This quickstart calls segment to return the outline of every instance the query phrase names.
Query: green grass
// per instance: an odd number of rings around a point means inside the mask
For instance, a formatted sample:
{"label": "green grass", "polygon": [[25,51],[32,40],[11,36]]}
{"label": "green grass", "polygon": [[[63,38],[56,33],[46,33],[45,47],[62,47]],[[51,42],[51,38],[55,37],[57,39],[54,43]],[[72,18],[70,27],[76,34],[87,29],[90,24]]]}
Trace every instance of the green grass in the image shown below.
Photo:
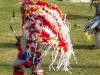
{"label": "green grass", "polygon": [[[72,61],[71,65],[73,69],[70,71],[73,73],[72,75],[100,75],[100,49],[95,49],[94,47],[93,36],[92,39],[92,43],[88,42],[84,34],[84,27],[87,23],[87,19],[93,17],[95,10],[93,7],[93,11],[90,11],[89,8],[89,4],[81,4],[75,3],[63,2],[55,0],[46,0],[53,3],[59,6],[60,10],[67,14],[67,18],[68,20],[71,24],[71,39],[74,46],[74,49],[76,57],[78,61],[78,65],[77,63],[76,65],[74,61]],[[20,5],[18,4],[16,4],[15,0],[0,0],[0,75],[12,75],[12,70],[13,70],[11,66],[10,65],[14,60],[17,54],[17,49],[15,45],[16,40],[15,39],[12,32],[11,31],[9,27],[10,22],[11,20],[12,12],[13,8],[16,12],[15,15],[16,15],[14,27],[16,31],[18,31],[19,35],[21,32],[21,20],[20,9]],[[46,58],[43,59],[44,61],[42,66],[46,73],[46,75],[71,75],[67,72],[55,71],[48,71],[48,65],[50,64],[51,58],[51,53],[49,53]],[[73,26],[75,25],[73,24],[82,24],[82,27],[77,28]],[[30,70],[26,70],[25,75],[29,75]]]}

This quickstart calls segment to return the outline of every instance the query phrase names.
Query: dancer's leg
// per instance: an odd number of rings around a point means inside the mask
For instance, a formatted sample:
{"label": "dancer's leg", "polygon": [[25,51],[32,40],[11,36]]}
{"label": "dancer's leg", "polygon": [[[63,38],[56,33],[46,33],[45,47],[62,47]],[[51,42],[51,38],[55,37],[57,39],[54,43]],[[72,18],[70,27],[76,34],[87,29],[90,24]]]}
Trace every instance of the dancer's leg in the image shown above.
{"label": "dancer's leg", "polygon": [[14,67],[13,74],[14,75],[24,75],[24,71],[22,67]]}
{"label": "dancer's leg", "polygon": [[32,74],[30,75],[44,75],[43,72],[43,70],[41,70],[41,64],[42,60],[41,55],[41,48],[40,50],[41,45],[42,44],[38,43],[36,49],[36,53],[34,57],[33,58],[33,64],[34,64],[32,68]]}

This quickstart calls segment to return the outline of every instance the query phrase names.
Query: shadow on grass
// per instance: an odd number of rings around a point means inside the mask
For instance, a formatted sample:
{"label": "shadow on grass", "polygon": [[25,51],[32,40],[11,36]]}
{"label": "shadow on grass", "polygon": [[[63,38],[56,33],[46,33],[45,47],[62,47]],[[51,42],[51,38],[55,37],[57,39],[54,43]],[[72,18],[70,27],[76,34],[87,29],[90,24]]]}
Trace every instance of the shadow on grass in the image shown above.
{"label": "shadow on grass", "polygon": [[76,45],[74,45],[73,48],[76,49],[86,49],[91,50],[95,49],[95,46],[93,45],[87,45],[83,44],[85,45],[78,44]]}
{"label": "shadow on grass", "polygon": [[12,68],[13,67],[9,64],[4,63],[0,63],[0,70],[4,70],[2,69],[7,70],[8,70]]}
{"label": "shadow on grass", "polygon": [[[92,66],[94,65],[86,65],[74,64],[69,65],[73,68],[77,68],[90,69],[100,69],[100,66],[98,65]],[[49,64],[44,64],[43,66],[44,70],[47,70],[47,68],[45,68],[49,66]],[[55,68],[57,66],[56,64]]]}
{"label": "shadow on grass", "polygon": [[11,65],[8,64],[0,63],[0,67],[9,67]]}
{"label": "shadow on grass", "polygon": [[96,65],[97,66],[87,65],[81,65],[77,64],[79,65],[71,65],[72,68],[78,68],[89,69],[89,68],[100,69],[100,66]]}
{"label": "shadow on grass", "polygon": [[0,43],[0,48],[16,48],[16,45],[13,43]]}
{"label": "shadow on grass", "polygon": [[70,15],[72,14],[67,14],[67,17],[65,18],[70,19],[87,19],[92,18],[92,16],[88,16],[78,15],[72,15],[74,14]]}

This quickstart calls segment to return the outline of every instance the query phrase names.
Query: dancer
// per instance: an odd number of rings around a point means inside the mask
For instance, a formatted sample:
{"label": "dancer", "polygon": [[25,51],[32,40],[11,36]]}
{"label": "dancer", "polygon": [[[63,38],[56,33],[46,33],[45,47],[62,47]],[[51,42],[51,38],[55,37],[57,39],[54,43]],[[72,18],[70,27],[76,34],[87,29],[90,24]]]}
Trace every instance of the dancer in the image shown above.
{"label": "dancer", "polygon": [[[47,54],[50,49],[53,49],[52,56],[52,61],[50,65],[49,66],[49,70],[53,69],[67,71],[69,72],[70,68],[70,63],[69,61],[72,55],[75,59],[75,57],[71,42],[70,37],[70,32],[68,27],[65,23],[64,21],[64,17],[62,13],[57,6],[54,5],[44,1],[40,0],[37,1],[36,3],[31,0],[23,0],[21,1],[22,3],[21,13],[22,15],[22,35],[20,36],[16,36],[17,42],[16,44],[18,49],[18,54],[16,59],[13,64],[14,69],[13,74],[14,75],[24,75],[24,68],[31,68],[32,70],[32,71],[31,75],[44,75],[44,73],[41,67],[41,65],[42,57]],[[55,69],[54,65],[57,64],[56,68]],[[60,57],[57,56],[60,54]],[[59,59],[58,61],[56,60]]]}

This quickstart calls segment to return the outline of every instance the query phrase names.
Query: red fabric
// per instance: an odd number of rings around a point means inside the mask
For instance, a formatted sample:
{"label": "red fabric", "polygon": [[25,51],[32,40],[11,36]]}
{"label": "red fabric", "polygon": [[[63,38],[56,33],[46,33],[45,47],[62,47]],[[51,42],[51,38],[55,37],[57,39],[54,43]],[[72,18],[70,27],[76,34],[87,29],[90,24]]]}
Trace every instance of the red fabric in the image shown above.
{"label": "red fabric", "polygon": [[35,53],[35,48],[33,47],[31,47],[31,52]]}
{"label": "red fabric", "polygon": [[18,54],[18,58],[20,58],[22,56],[23,52],[22,46],[20,41],[19,43],[18,41],[17,46],[19,52]]}
{"label": "red fabric", "polygon": [[40,58],[41,56],[41,52],[37,52],[37,57]]}
{"label": "red fabric", "polygon": [[41,33],[43,37],[48,38],[50,38],[50,35],[44,31],[41,32]]}
{"label": "red fabric", "polygon": [[13,75],[24,75],[24,73],[25,72],[21,71],[14,69],[13,71]]}
{"label": "red fabric", "polygon": [[33,61],[31,57],[29,60],[18,65],[17,66],[19,67],[24,66],[27,65],[25,66],[31,67],[33,65]]}
{"label": "red fabric", "polygon": [[33,64],[33,60],[31,58],[30,60],[25,63],[25,64],[27,67],[31,67]]}
{"label": "red fabric", "polygon": [[27,44],[26,46],[27,50],[29,48],[29,44]]}
{"label": "red fabric", "polygon": [[22,56],[23,52],[24,51],[20,51],[18,54],[18,58],[20,58]]}
{"label": "red fabric", "polygon": [[29,37],[31,40],[32,38],[32,34],[30,32]]}
{"label": "red fabric", "polygon": [[20,43],[17,47],[18,49],[18,51],[22,51],[22,47]]}
{"label": "red fabric", "polygon": [[67,52],[68,50],[68,48],[66,47],[64,47],[64,52]]}

